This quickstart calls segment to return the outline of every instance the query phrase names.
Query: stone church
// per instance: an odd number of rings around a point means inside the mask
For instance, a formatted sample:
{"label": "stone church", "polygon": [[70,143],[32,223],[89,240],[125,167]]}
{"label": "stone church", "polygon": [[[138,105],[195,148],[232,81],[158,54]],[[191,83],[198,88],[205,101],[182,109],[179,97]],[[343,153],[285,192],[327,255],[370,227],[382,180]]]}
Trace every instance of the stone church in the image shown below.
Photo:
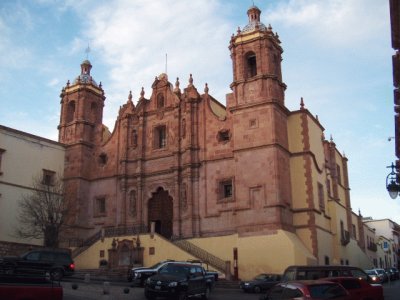
{"label": "stone church", "polygon": [[[287,238],[290,251],[298,251],[287,262],[345,263],[355,264],[365,251],[363,228],[360,218],[351,211],[347,170],[347,159],[339,153],[334,142],[325,139],[323,125],[306,109],[302,99],[299,110],[291,111],[285,106],[285,84],[282,80],[281,64],[283,51],[278,35],[260,21],[261,12],[255,5],[248,9],[248,24],[230,37],[229,48],[233,69],[232,92],[226,95],[226,106],[217,101],[209,92],[207,84],[199,89],[194,85],[192,75],[186,80],[170,80],[166,73],[156,77],[151,88],[151,94],[146,96],[143,89],[135,105],[130,94],[126,103],[121,106],[112,133],[102,123],[103,110],[106,99],[104,89],[91,77],[92,64],[87,60],[82,62],[80,75],[62,89],[59,141],[66,145],[64,176],[68,201],[72,204],[68,220],[70,227],[68,238],[86,239],[97,232],[110,228],[133,228],[140,232],[155,232],[166,239],[209,239],[235,235],[237,239],[245,237],[271,237],[283,233]],[[345,249],[349,242],[353,250]],[[283,255],[287,249],[281,249]]]}

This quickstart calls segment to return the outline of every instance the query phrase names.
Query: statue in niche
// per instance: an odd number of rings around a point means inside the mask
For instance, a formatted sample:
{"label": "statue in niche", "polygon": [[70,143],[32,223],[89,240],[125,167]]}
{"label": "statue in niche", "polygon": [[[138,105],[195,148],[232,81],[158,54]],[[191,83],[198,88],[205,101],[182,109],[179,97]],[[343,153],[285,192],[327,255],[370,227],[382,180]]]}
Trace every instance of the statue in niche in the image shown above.
{"label": "statue in niche", "polygon": [[137,213],[137,199],[136,190],[132,190],[129,195],[129,204],[130,212],[133,217],[136,217]]}
{"label": "statue in niche", "polygon": [[186,184],[183,184],[181,191],[181,205],[182,211],[186,211],[187,209],[187,193]]}

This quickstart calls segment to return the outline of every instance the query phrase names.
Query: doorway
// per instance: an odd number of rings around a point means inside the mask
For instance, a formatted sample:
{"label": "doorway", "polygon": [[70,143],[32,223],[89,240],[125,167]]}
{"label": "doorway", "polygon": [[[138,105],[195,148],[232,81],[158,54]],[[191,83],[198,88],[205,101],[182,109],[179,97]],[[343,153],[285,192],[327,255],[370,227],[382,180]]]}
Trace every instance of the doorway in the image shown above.
{"label": "doorway", "polygon": [[173,203],[172,198],[167,191],[166,191],[160,186],[155,193],[153,193],[152,197],[148,203],[148,224],[150,228],[152,222],[156,223],[155,224],[155,232],[168,239],[172,238],[173,230]]}

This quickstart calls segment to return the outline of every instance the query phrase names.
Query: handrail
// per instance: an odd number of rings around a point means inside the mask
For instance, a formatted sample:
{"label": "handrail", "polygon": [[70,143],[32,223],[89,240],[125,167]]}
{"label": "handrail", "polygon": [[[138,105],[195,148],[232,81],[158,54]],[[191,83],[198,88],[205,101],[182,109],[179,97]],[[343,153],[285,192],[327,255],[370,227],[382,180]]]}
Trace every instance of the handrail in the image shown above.
{"label": "handrail", "polygon": [[200,259],[205,263],[224,273],[225,275],[227,262],[216,256],[201,248],[186,240],[176,240],[172,242],[180,248],[196,257]]}

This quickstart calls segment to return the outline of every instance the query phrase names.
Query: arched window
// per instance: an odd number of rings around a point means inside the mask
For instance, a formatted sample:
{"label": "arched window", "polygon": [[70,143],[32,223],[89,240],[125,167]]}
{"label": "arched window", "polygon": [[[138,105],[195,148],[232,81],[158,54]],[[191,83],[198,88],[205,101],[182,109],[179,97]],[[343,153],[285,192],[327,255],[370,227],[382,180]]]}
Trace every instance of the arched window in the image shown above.
{"label": "arched window", "polygon": [[73,122],[75,110],[75,103],[76,102],[72,101],[68,103],[67,110],[67,117],[66,119],[67,123],[71,122],[72,120]]}
{"label": "arched window", "polygon": [[164,107],[165,103],[164,102],[164,96],[162,94],[158,94],[157,99],[157,108],[161,108]]}
{"label": "arched window", "polygon": [[250,78],[257,75],[257,67],[256,56],[254,52],[249,52],[246,56],[246,72],[247,78]]}
{"label": "arched window", "polygon": [[91,104],[91,114],[90,118],[93,123],[96,123],[97,119],[97,104],[93,102]]}

